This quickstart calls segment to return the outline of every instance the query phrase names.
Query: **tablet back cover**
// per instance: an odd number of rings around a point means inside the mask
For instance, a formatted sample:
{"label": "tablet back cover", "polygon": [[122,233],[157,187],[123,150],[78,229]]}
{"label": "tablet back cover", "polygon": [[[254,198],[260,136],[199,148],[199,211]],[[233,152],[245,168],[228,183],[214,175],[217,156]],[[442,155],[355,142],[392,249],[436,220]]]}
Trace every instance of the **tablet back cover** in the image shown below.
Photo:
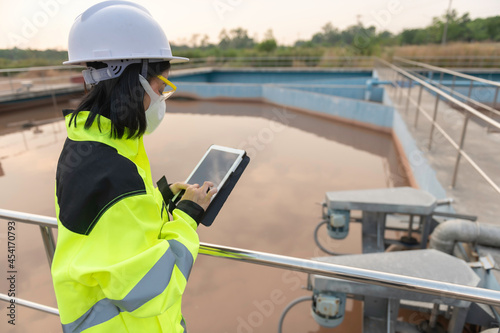
{"label": "tablet back cover", "polygon": [[237,169],[233,172],[212,202],[210,204],[208,208],[205,213],[201,223],[206,226],[211,226],[214,220],[241,176],[249,163],[250,159],[246,154],[242,160]]}

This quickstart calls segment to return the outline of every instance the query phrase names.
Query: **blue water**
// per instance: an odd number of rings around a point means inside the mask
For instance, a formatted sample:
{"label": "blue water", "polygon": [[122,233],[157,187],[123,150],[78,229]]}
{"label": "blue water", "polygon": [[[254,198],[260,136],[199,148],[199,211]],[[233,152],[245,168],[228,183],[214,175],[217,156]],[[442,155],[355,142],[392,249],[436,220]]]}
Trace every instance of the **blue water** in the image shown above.
{"label": "blue water", "polygon": [[372,70],[362,71],[333,71],[329,70],[319,71],[270,70],[262,71],[258,70],[213,70],[202,73],[190,74],[172,74],[171,77],[178,81],[187,82],[226,83],[238,83],[259,84],[280,83],[278,84],[297,83],[306,85],[315,84],[330,84],[353,85],[365,85],[367,80],[372,79]]}

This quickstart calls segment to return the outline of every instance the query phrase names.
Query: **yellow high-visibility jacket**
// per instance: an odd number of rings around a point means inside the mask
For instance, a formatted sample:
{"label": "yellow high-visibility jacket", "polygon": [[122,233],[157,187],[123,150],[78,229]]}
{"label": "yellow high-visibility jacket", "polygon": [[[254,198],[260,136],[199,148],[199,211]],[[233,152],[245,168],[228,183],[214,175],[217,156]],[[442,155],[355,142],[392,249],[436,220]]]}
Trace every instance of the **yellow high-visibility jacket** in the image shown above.
{"label": "yellow high-visibility jacket", "polygon": [[83,128],[89,113],[81,111],[74,122],[70,122],[71,115],[65,115],[68,136],[59,159],[56,177],[56,211],[58,222],[58,239],[51,270],[61,320],[64,332],[104,332],[108,333],[135,332],[185,332],[185,323],[181,313],[181,298],[199,248],[199,240],[196,230],[204,209],[192,201],[181,201],[173,212],[171,222],[166,207],[173,195],[164,177],[157,183],[160,190],[153,185],[148,158],[145,152],[142,137],[135,139],[114,139],[110,137],[111,121],[103,116],[97,118],[89,129]]}

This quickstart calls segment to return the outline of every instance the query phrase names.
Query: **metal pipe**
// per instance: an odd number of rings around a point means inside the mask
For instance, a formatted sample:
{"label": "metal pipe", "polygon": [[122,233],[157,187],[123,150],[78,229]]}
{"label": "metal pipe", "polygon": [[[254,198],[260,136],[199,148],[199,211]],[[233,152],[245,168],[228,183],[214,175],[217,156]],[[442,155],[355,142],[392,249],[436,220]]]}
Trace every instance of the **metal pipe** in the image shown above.
{"label": "metal pipe", "polygon": [[[456,105],[460,107],[470,114],[475,116],[495,128],[500,130],[500,123],[484,115],[468,105],[445,93],[423,80],[393,65],[382,59],[378,59],[380,63],[400,74],[412,79],[425,87],[432,92],[436,93],[437,97],[441,96]],[[431,122],[431,138],[434,127],[446,138],[455,149],[459,150],[461,154],[481,176],[490,184],[496,192],[500,194],[500,186],[497,185],[465,152],[460,150],[459,145],[455,143],[451,137],[435,122],[435,119],[431,119],[424,110],[422,111],[423,115]],[[432,140],[429,140],[429,150],[432,145]],[[473,80],[471,82],[469,94],[473,85]],[[439,103],[437,99],[435,103]]]}
{"label": "metal pipe", "polygon": [[39,215],[9,210],[4,209],[0,209],[0,219],[2,219],[19,222],[33,224],[41,226],[52,227],[57,227],[57,222],[56,218]]}
{"label": "metal pipe", "polygon": [[391,301],[389,298],[387,301],[387,312],[386,319],[387,327],[386,331],[387,333],[391,333]]}
{"label": "metal pipe", "polygon": [[468,96],[466,96],[470,99],[473,86],[474,81],[472,80],[470,80],[469,90],[468,92]]}
{"label": "metal pipe", "polygon": [[52,232],[52,229],[49,227],[40,225],[39,227],[46,252],[47,257],[50,268],[52,266],[52,262],[55,251],[55,246],[56,246]]}
{"label": "metal pipe", "polygon": [[434,211],[432,214],[433,216],[450,217],[450,218],[466,220],[473,221],[477,221],[478,217],[477,216],[462,214],[452,213],[448,212]]}
{"label": "metal pipe", "polygon": [[[490,117],[494,114],[500,116],[500,111],[496,110],[492,107],[483,103],[477,101],[473,99],[469,98],[462,94],[453,90],[452,89],[445,86],[441,86],[441,89],[449,92],[450,96],[456,95],[457,97],[461,97],[469,103],[472,104],[489,111]],[[420,74],[416,74],[417,76],[421,78],[425,78],[424,76]]]}
{"label": "metal pipe", "polygon": [[411,240],[412,234],[414,215],[410,215],[408,231],[408,239]]}
{"label": "metal pipe", "polygon": [[[199,254],[249,263],[319,275],[362,283],[394,288],[409,291],[474,302],[496,306],[500,306],[500,291],[492,290],[412,277],[327,263],[304,259],[218,245],[206,243],[200,243]],[[55,218],[40,216],[40,221],[34,220],[33,215],[14,211],[0,210],[0,218],[35,224],[56,226],[57,222]]]}
{"label": "metal pipe", "polygon": [[52,70],[52,69],[56,70],[60,69],[67,70],[72,70],[82,68],[86,67],[85,66],[75,65],[70,66],[72,67],[60,65],[58,66],[42,66],[34,67],[14,68],[0,69],[0,73],[19,72],[35,71],[48,70]]}
{"label": "metal pipe", "polygon": [[409,86],[407,96],[405,112],[407,113],[408,111],[409,103],[411,94],[411,90],[412,82],[413,82],[410,78],[409,82]]}
{"label": "metal pipe", "polygon": [[398,83],[399,90],[398,93],[398,104],[400,104],[402,95],[402,91],[404,86],[404,80],[403,82],[404,76],[400,74],[401,76],[401,84]]}
{"label": "metal pipe", "polygon": [[448,205],[452,204],[454,201],[454,199],[452,198],[447,198],[443,199],[440,199],[436,200],[436,204],[437,206]]}
{"label": "metal pipe", "polygon": [[428,146],[428,150],[430,151],[432,147],[432,142],[434,129],[436,121],[438,108],[440,98],[440,94],[436,94],[436,98],[431,125],[429,140]]}
{"label": "metal pipe", "polygon": [[[466,159],[469,163],[479,174],[496,192],[500,194],[500,187],[489,177],[465,151],[460,151],[462,157]],[[459,151],[459,145],[453,141],[453,140],[440,125],[436,123],[434,126],[452,146],[454,148]],[[426,112],[422,111],[423,115],[430,121],[432,122],[432,119]]]}
{"label": "metal pipe", "polygon": [[431,329],[435,328],[439,311],[439,303],[435,303],[431,312],[431,315],[429,321],[429,326]]}
{"label": "metal pipe", "polygon": [[456,184],[457,177],[458,171],[461,155],[462,149],[463,149],[466,132],[469,117],[466,113],[463,126],[461,136],[459,147],[459,151],[458,151],[452,179],[452,188],[454,188]]}
{"label": "metal pipe", "polygon": [[430,241],[430,248],[438,250],[448,254],[452,254],[455,244],[459,242],[475,243],[481,245],[493,247],[497,247],[500,242],[500,226],[489,224],[465,221],[461,220],[449,220],[439,224],[433,231]]}
{"label": "metal pipe", "polygon": [[229,247],[212,244],[201,243],[199,253],[216,257],[234,260],[266,266],[296,271],[352,281],[362,283],[433,295],[445,298],[451,298],[480,303],[485,304],[500,305],[500,291],[486,289],[466,286],[438,281],[418,278],[340,265],[267,253]]}
{"label": "metal pipe", "polygon": [[378,60],[386,66],[396,71],[401,75],[403,75],[415,81],[424,86],[429,90],[439,95],[468,112],[496,128],[500,130],[500,123],[484,115],[468,105],[462,102],[437,88],[402,69],[395,66],[382,59]]}
{"label": "metal pipe", "polygon": [[447,74],[453,75],[473,81],[485,83],[489,85],[500,87],[500,83],[498,82],[485,79],[466,74],[448,69],[435,66],[420,62],[410,60],[399,57],[393,57],[401,62],[414,65],[428,69],[446,73]]}
{"label": "metal pipe", "polygon": [[18,298],[12,298],[2,293],[0,293],[0,300],[3,301],[30,308],[48,313],[55,315],[59,315],[59,313],[58,309],[33,302]]}
{"label": "metal pipe", "polygon": [[456,75],[453,75],[451,90],[451,96],[453,96],[454,92],[456,77]]}
{"label": "metal pipe", "polygon": [[417,104],[416,112],[415,116],[414,127],[417,128],[419,115],[420,111],[420,106],[422,97],[423,89],[423,85],[420,85],[420,87]]}
{"label": "metal pipe", "polygon": [[[499,93],[499,89],[500,87],[497,87],[495,91],[494,99],[492,104],[493,108],[496,108],[497,104],[497,101]],[[490,115],[491,117],[491,114]]]}

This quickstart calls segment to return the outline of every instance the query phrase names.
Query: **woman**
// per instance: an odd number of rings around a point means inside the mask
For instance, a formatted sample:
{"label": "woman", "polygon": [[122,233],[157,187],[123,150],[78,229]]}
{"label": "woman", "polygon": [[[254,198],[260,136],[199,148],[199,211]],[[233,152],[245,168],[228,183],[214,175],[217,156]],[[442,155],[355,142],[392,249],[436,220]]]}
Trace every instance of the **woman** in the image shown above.
{"label": "woman", "polygon": [[[69,36],[69,60],[64,64],[83,64],[88,67],[83,72],[85,81],[93,86],[76,110],[65,113],[68,136],[59,159],[56,177],[56,212],[58,219],[58,240],[52,268],[54,286],[64,332],[185,332],[185,323],[181,313],[181,299],[190,271],[198,252],[199,242],[196,230],[201,217],[216,190],[211,183],[188,185],[179,182],[169,186],[164,176],[154,188],[148,159],[144,150],[143,137],[157,128],[165,113],[165,101],[177,88],[167,80],[170,62],[189,60],[172,56],[166,36],[147,10],[136,4],[124,1],[107,1],[91,7],[76,19]],[[185,189],[182,199],[175,207],[171,200],[175,194]]]}

